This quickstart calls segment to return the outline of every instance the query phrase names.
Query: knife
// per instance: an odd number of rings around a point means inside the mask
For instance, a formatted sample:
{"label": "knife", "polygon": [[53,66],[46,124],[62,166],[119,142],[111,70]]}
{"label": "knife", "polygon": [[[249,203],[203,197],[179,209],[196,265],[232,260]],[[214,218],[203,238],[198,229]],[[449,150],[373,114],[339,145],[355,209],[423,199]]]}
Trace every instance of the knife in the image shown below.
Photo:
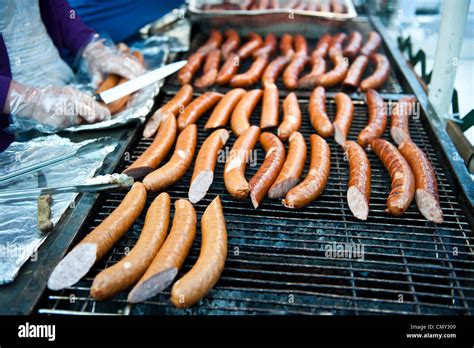
{"label": "knife", "polygon": [[164,78],[174,73],[182,68],[188,62],[185,60],[184,60],[166,65],[144,74],[136,78],[102,92],[94,96],[97,101],[101,101],[107,104],[109,104],[121,98]]}

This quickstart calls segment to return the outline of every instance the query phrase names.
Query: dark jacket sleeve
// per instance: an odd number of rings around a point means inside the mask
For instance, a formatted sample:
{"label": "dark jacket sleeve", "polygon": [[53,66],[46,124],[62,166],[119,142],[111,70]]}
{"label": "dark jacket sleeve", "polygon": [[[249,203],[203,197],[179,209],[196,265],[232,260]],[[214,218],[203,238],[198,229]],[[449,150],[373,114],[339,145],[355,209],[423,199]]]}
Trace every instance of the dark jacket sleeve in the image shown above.
{"label": "dark jacket sleeve", "polygon": [[95,33],[93,29],[85,25],[82,20],[75,11],[71,8],[66,0],[40,0],[40,6],[41,16],[49,34],[53,41],[60,51],[61,55],[65,53],[60,50],[67,49],[72,55],[76,55],[80,50],[84,46],[90,41]]}

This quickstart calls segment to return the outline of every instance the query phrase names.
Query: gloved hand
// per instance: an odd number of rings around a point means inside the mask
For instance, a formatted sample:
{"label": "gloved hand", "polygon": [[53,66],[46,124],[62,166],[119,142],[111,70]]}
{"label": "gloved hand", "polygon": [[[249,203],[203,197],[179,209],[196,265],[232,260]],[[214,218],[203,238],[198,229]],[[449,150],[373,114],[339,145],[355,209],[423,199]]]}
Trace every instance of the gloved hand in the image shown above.
{"label": "gloved hand", "polygon": [[145,69],[139,61],[131,55],[120,52],[113,44],[107,44],[106,40],[98,38],[91,41],[85,48],[82,55],[86,62],[88,72],[94,85],[97,87],[104,79],[107,74],[112,73],[119,75],[128,79],[132,79],[144,73]]}
{"label": "gloved hand", "polygon": [[84,122],[93,123],[105,120],[111,117],[109,110],[98,103],[89,95],[69,86],[65,87],[52,87],[38,88],[24,85],[14,81],[11,81],[9,92],[6,100],[4,112],[13,114],[24,117],[31,118],[43,124],[59,128],[64,128],[75,124],[79,124]]}

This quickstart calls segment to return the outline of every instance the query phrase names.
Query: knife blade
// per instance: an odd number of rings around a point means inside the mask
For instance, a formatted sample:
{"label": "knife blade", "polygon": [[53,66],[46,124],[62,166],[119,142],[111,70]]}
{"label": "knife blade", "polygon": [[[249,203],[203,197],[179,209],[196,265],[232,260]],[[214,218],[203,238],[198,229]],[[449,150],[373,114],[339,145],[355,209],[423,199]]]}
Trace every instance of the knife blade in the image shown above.
{"label": "knife blade", "polygon": [[184,60],[166,65],[144,74],[136,78],[126,82],[95,95],[96,100],[104,102],[105,104],[109,104],[123,97],[132,93],[153,83],[163,79],[181,69],[188,62],[185,60]]}

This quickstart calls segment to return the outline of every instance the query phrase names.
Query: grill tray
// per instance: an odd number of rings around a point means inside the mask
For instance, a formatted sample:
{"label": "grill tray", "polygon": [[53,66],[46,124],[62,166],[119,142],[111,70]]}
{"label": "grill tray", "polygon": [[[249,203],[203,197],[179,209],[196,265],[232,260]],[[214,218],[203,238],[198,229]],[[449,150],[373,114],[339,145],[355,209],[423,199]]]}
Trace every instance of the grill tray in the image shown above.
{"label": "grill tray", "polygon": [[[390,177],[374,153],[368,153],[372,168],[372,193],[369,218],[365,223],[355,219],[348,208],[346,193],[349,171],[342,149],[331,139],[327,139],[331,149],[331,170],[329,182],[322,196],[307,207],[296,211],[285,208],[280,201],[265,199],[256,211],[249,200],[237,201],[226,192],[223,182],[223,164],[217,164],[214,182],[206,198],[195,205],[199,220],[204,210],[216,195],[221,195],[229,236],[228,257],[222,277],[215,287],[198,305],[186,310],[179,310],[170,305],[170,289],[142,304],[130,306],[126,301],[127,292],[121,293],[113,299],[105,302],[96,302],[88,295],[93,278],[98,272],[120,260],[135,244],[144,221],[144,214],[103,260],[94,266],[87,276],[73,287],[59,292],[46,292],[38,309],[38,313],[63,314],[208,314],[212,315],[249,314],[471,314],[474,303],[473,264],[473,236],[468,220],[431,144],[420,119],[410,119],[411,138],[426,152],[436,171],[445,222],[439,226],[426,221],[418,211],[414,202],[402,217],[391,217],[384,212],[386,198],[390,190]],[[123,198],[124,193],[105,193],[100,196],[93,212],[77,235],[81,238],[107,217]],[[333,243],[363,243],[365,252],[364,260],[348,259],[332,259],[325,257],[325,245]],[[368,117],[365,102],[355,100],[355,112],[349,138],[354,139],[367,123]],[[130,160],[123,159],[116,171],[121,171],[147,148],[151,141],[138,138],[131,145]],[[179,198],[186,198],[192,169],[179,182],[168,190],[173,202]],[[299,98],[303,120],[301,131],[305,138],[309,149],[309,135],[313,133],[307,113],[307,100]],[[178,277],[182,276],[196,261],[200,248],[200,228],[191,251]],[[258,164],[254,167],[247,166],[246,176],[249,180],[263,161],[264,153],[258,144]],[[209,115],[205,115],[198,123],[198,149],[208,134],[202,129]],[[327,98],[327,114],[334,119],[335,106],[332,98]],[[257,106],[251,119],[253,124],[259,124],[261,108]],[[236,138],[232,135],[227,145],[231,147]],[[165,95],[159,105],[170,99],[171,95]],[[147,207],[156,196],[149,195]],[[388,129],[384,136],[391,140]]]}

